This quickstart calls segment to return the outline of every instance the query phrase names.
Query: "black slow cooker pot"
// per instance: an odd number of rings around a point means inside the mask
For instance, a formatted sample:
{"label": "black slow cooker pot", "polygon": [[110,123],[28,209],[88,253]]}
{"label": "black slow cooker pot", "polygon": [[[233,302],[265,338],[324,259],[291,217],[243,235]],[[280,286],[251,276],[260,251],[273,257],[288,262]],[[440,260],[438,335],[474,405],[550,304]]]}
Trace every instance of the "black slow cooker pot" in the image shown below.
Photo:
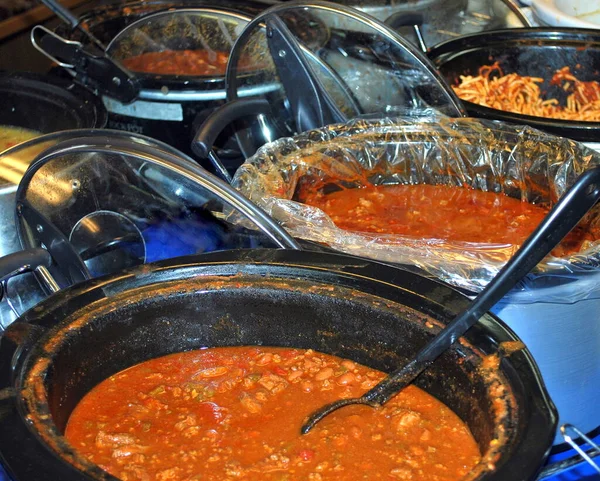
{"label": "black slow cooker pot", "polygon": [[[265,345],[309,348],[348,358],[386,372],[403,363],[441,327],[470,301],[445,285],[396,268],[363,259],[333,254],[269,249],[265,250],[223,252],[147,265],[110,277],[88,281],[53,295],[9,326],[0,342],[0,453],[14,480],[51,480],[116,479],[76,454],[62,436],[68,417],[82,396],[100,381],[125,368],[157,356],[210,346]],[[484,455],[474,477],[480,480],[533,480],[551,447],[557,416],[529,352],[524,347],[509,355],[504,343],[514,343],[518,339],[502,322],[488,314],[416,380],[416,384],[446,403],[468,424]],[[487,356],[501,356],[499,368],[485,368],[481,363]]]}
{"label": "black slow cooker pot", "polygon": [[73,83],[72,81],[54,76],[25,73],[0,73],[0,125],[14,126],[36,131],[41,134],[83,128],[101,128],[106,125],[107,117],[107,112],[100,99],[92,94],[86,89]]}
{"label": "black slow cooker pot", "polygon": [[[95,7],[79,19],[107,48],[107,56],[122,62],[129,57],[150,52],[205,49],[228,52],[243,28],[254,16],[275,2],[266,0],[228,0],[219,2],[193,1],[177,1],[131,2]],[[190,144],[196,129],[214,109],[226,101],[224,71],[209,75],[165,74],[133,72],[140,89],[137,99],[128,105],[104,95],[103,101],[109,112],[108,127],[149,136],[165,142],[186,153],[191,153]],[[230,134],[225,132],[217,143],[220,155],[232,171],[244,160]],[[256,65],[245,72],[245,76],[252,78],[253,87],[245,95],[266,94],[273,89],[273,85],[263,85],[261,81],[261,65]],[[304,24],[308,42],[322,42],[326,32],[313,22],[297,19]],[[63,36],[86,44],[90,41],[78,30],[68,31],[63,26],[56,31]]]}
{"label": "black slow cooker pot", "polygon": [[[557,28],[545,28],[508,29],[492,31],[468,35],[439,44],[429,51],[429,57],[451,85],[458,85],[461,75],[478,75],[480,67],[492,64],[497,61],[505,74],[514,73],[524,76],[540,77],[546,80],[539,88],[550,97],[566,101],[566,93],[558,86],[551,85],[552,76],[556,70],[569,66],[572,72],[579,80],[586,81],[598,80],[600,56],[600,36],[596,30]],[[507,112],[463,101],[468,114],[474,117],[508,121],[516,124],[529,125],[550,133],[583,142],[597,142],[600,138],[600,122],[586,122],[544,118]]]}
{"label": "black slow cooker pot", "polygon": [[[185,8],[205,8],[216,7],[215,2],[203,0],[131,0],[124,1],[93,2],[79,17],[80,22],[88,29],[102,42],[106,45],[122,31],[127,26],[150,14]],[[222,8],[242,11],[250,15],[255,15],[277,1],[275,0],[220,0],[217,5]],[[57,33],[62,36],[69,36],[72,40],[83,41],[88,41],[78,29],[72,29],[65,24],[61,24],[57,29]]]}

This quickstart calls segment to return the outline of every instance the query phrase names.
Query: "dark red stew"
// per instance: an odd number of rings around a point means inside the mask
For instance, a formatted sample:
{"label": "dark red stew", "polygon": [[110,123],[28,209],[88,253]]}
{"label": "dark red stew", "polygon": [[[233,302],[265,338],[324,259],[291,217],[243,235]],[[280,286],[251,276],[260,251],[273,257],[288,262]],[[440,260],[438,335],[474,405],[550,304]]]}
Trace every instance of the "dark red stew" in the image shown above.
{"label": "dark red stew", "polygon": [[148,52],[135,56],[126,59],[122,62],[125,67],[131,71],[164,75],[203,76],[221,76],[225,75],[229,54],[221,51],[210,51],[202,49],[200,50],[167,50],[155,52]]}
{"label": "dark red stew", "polygon": [[276,481],[367,480],[408,480],[451,481],[463,478],[481,459],[478,447],[467,427],[448,407],[418,388],[411,385],[383,407],[350,406],[333,413],[304,437],[298,432],[305,417],[316,408],[341,397],[357,396],[377,383],[385,374],[353,362],[309,350],[254,347],[226,347],[179,353],[148,361],[121,372],[102,382],[83,398],[72,414],[66,430],[66,437],[76,449],[90,460],[124,481],[175,480],[271,480]]}
{"label": "dark red stew", "polygon": [[[420,184],[410,185],[370,186],[365,188],[347,189],[327,194],[318,189],[303,188],[299,198],[302,202],[319,208],[329,215],[336,225],[344,230],[404,235],[421,239],[426,238],[475,243],[519,245],[531,234],[546,215],[549,209],[500,194],[453,186]],[[585,243],[597,239],[597,234],[584,227],[578,227],[552,253],[560,256],[580,250]]]}

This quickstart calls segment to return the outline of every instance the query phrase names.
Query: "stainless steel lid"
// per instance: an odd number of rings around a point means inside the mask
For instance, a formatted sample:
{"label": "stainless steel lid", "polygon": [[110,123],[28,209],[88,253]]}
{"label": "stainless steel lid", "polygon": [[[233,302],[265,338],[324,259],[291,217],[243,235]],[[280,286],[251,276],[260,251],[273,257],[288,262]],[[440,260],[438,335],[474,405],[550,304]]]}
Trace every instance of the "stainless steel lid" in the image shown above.
{"label": "stainless steel lid", "polygon": [[[0,156],[0,177],[3,181],[0,198],[4,224],[0,241],[0,254],[8,254],[24,248],[42,247],[50,252],[54,263],[47,269],[61,289],[80,281],[116,272],[125,268],[178,256],[224,249],[259,246],[297,248],[298,244],[277,224],[228,185],[202,169],[196,162],[173,148],[152,139],[122,132],[105,130],[78,130],[40,137],[5,152]],[[10,301],[0,303],[0,329],[40,300],[39,289],[32,274],[10,279],[5,296]],[[225,211],[239,211],[244,220],[236,225],[223,220]]]}

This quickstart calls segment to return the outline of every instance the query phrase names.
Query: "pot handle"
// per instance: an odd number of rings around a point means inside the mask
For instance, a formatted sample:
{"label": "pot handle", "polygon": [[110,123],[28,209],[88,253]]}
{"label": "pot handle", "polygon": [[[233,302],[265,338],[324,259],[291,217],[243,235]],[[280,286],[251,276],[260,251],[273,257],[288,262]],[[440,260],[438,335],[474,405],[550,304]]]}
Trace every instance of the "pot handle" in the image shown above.
{"label": "pot handle", "polygon": [[263,99],[255,99],[245,98],[243,99],[237,99],[227,103],[217,109],[208,116],[194,136],[191,147],[192,151],[201,159],[208,159],[212,163],[220,177],[231,185],[232,177],[214,151],[213,146],[220,133],[230,124],[241,118],[260,114],[265,115],[270,112],[270,105],[268,101]]}
{"label": "pot handle", "polygon": [[43,282],[50,292],[57,292],[60,288],[47,269],[52,264],[52,258],[49,252],[42,248],[35,248],[10,254],[0,258],[0,283],[4,282],[17,275],[27,272],[34,271],[39,274]]}
{"label": "pot handle", "polygon": [[[64,39],[42,25],[35,25],[29,34],[33,46],[45,56],[70,72],[76,80],[92,90],[97,90],[123,103],[129,103],[137,99],[140,88],[138,81],[131,73],[116,61],[108,57],[101,47],[96,44],[87,47],[80,42]],[[83,30],[89,38],[89,32]]]}

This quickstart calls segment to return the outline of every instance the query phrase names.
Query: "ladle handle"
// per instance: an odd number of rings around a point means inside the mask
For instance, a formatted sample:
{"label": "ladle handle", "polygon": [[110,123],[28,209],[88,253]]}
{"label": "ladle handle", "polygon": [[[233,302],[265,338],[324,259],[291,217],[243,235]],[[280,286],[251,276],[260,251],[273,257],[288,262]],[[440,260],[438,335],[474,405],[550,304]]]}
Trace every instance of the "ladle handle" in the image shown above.
{"label": "ladle handle", "polygon": [[407,365],[393,372],[383,381],[362,396],[367,403],[380,405],[386,402],[405,386],[411,382],[431,363],[446,350],[504,296],[544,258],[579,222],[583,217],[600,199],[600,167],[595,167],[582,174],[573,186],[569,189],[515,254],[476,298],[465,311],[448,324],[441,332],[418,353],[414,360]]}
{"label": "ladle handle", "polygon": [[[62,67],[66,68],[78,81],[92,90],[96,90],[121,102],[128,103],[136,99],[139,93],[140,87],[135,76],[116,61],[106,56],[101,44],[94,42],[95,47],[89,48],[80,42],[64,39],[42,25],[36,25],[31,29],[30,36],[33,46],[43,54]],[[94,36],[88,35],[92,41]]]}
{"label": "ladle handle", "polygon": [[105,48],[104,46],[91,32],[84,28],[79,20],[72,12],[62,5],[56,0],[41,0],[44,5],[48,8],[64,22],[69,25],[73,29],[78,29],[94,43],[99,48],[104,52]]}

